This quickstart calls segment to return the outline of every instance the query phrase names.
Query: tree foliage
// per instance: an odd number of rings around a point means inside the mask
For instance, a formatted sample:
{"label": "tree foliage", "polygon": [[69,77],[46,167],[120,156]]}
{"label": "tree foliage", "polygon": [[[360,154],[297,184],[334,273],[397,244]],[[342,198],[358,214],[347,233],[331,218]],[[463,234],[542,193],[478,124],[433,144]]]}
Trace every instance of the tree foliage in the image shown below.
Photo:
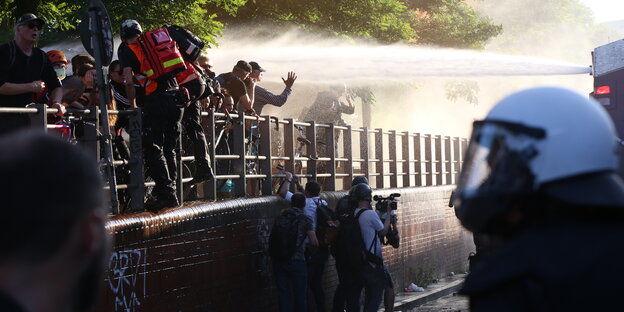
{"label": "tree foliage", "polygon": [[307,1],[293,0],[253,0],[240,10],[240,19],[232,19],[230,23],[239,23],[244,20],[254,22],[268,20],[293,23],[305,29],[312,27],[327,30],[335,34],[352,37],[372,38],[386,43],[401,41],[412,42],[449,47],[470,48],[482,48],[484,43],[501,32],[501,26],[492,24],[490,20],[481,16],[462,0],[311,0]]}
{"label": "tree foliage", "polygon": [[448,47],[463,48],[482,49],[488,41],[502,32],[502,26],[493,24],[490,19],[481,15],[474,9],[461,0],[408,0],[408,5],[417,13],[412,25],[419,37],[419,43]]}
{"label": "tree foliage", "polygon": [[236,24],[249,22],[253,23],[270,21],[295,25],[304,29],[323,30],[339,36],[371,38],[386,42],[408,41],[413,38],[415,34],[408,22],[408,14],[406,6],[400,0],[310,0],[306,1],[294,0],[253,0],[241,9],[236,19],[229,19],[227,23]]}
{"label": "tree foliage", "polygon": [[[294,26],[312,31],[323,31],[337,36],[374,39],[383,43],[402,42],[420,43],[450,47],[481,48],[485,42],[500,32],[500,27],[482,17],[462,0],[255,0],[105,0],[115,34],[123,20],[131,18],[139,21],[145,29],[154,29],[166,23],[175,24],[187,28],[208,42],[214,44],[225,23],[233,25],[267,23]],[[48,21],[42,41],[46,42],[78,37],[77,27],[89,0],[0,0],[0,22],[0,35],[4,42],[12,36],[14,22],[17,16],[27,12],[32,12]]]}
{"label": "tree foliage", "polygon": [[[118,33],[120,24],[127,19],[135,19],[140,22],[144,29],[153,29],[161,26],[166,23],[178,25],[189,29],[209,43],[216,44],[216,38],[220,35],[223,25],[218,19],[217,14],[211,12],[207,8],[217,8],[225,14],[235,14],[238,8],[247,2],[243,0],[164,0],[159,1],[141,0],[109,0],[105,2],[113,28],[113,33]],[[45,1],[37,0],[24,1],[20,0],[0,0],[0,5],[6,9],[0,11],[0,34],[5,41],[12,37],[14,21],[23,13],[31,12],[47,21],[45,34],[42,38],[44,44],[48,41],[54,41],[76,37],[80,34],[77,29],[89,0],[49,0]]]}

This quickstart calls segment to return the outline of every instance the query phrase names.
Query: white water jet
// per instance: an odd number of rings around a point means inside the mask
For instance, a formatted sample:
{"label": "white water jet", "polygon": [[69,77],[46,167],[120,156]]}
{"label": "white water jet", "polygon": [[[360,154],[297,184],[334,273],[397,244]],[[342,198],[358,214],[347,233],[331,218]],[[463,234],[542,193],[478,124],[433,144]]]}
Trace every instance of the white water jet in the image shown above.
{"label": "white water jet", "polygon": [[[273,73],[285,73],[289,71],[296,71],[300,82],[320,83],[338,81],[363,82],[379,80],[416,80],[425,77],[440,77],[444,78],[490,76],[533,76],[589,74],[592,68],[553,60],[488,53],[471,50],[460,50],[424,47],[404,44],[384,45],[365,43],[349,43],[335,39],[321,39],[303,36],[294,31],[274,39],[265,41],[226,34],[222,39],[220,46],[207,50],[215,65],[216,73],[229,72],[237,60],[256,61]],[[57,49],[65,52],[68,58],[80,53],[86,53],[80,42],[64,42],[42,48],[46,50]],[[279,76],[269,75],[266,81],[279,81]],[[114,60],[119,42],[115,40]]]}
{"label": "white water jet", "polygon": [[403,45],[377,46],[347,46],[319,47],[299,45],[276,46],[268,44],[251,49],[224,45],[208,52],[221,69],[226,64],[234,64],[240,59],[255,60],[272,72],[284,73],[291,70],[296,71],[302,81],[311,82],[385,80],[408,80],[426,77],[456,77],[562,75],[587,74],[591,72],[590,66],[582,66],[556,61],[524,57],[492,54],[473,51],[414,47]]}

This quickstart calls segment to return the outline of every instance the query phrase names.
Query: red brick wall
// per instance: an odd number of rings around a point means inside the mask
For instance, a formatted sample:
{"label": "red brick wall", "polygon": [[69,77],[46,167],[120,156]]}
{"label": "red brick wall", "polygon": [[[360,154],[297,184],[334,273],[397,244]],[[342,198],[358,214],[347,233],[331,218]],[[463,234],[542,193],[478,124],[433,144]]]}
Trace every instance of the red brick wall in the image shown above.
{"label": "red brick wall", "polygon": [[[108,222],[108,228],[115,238],[114,252],[111,256],[101,302],[96,311],[276,311],[276,296],[270,260],[265,252],[273,219],[288,204],[276,196],[235,200],[217,203],[199,203],[191,207],[168,210],[156,215],[145,213],[115,217]],[[381,195],[397,192],[402,194],[398,212],[401,235],[400,249],[384,248],[384,257],[391,270],[398,290],[411,282],[418,272],[436,277],[466,269],[468,252],[473,248],[470,234],[460,228],[452,208],[447,207],[451,187],[426,187],[374,192]],[[325,275],[326,297],[330,302],[337,279],[330,259]],[[331,206],[344,192],[324,193]]]}

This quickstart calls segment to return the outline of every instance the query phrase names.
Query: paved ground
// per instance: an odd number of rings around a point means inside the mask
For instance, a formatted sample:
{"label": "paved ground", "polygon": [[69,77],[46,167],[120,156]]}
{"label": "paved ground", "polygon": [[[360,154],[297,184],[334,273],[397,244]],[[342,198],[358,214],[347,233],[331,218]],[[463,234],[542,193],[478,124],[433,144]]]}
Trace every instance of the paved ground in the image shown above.
{"label": "paved ground", "polygon": [[469,311],[468,306],[468,298],[456,295],[456,292],[458,292],[465,277],[465,274],[458,274],[444,278],[437,282],[426,287],[424,292],[414,293],[399,293],[395,300],[395,311],[408,312],[418,312],[423,311],[430,312]]}
{"label": "paved ground", "polygon": [[425,304],[416,308],[410,310],[402,311],[403,312],[461,312],[469,312],[469,303],[467,297],[461,296],[455,294],[451,294]]}

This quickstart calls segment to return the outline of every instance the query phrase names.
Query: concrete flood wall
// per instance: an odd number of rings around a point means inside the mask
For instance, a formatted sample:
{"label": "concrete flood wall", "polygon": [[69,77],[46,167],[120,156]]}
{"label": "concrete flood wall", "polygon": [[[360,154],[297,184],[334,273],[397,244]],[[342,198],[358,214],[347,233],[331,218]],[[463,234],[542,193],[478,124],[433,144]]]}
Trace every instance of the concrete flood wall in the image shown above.
{"label": "concrete flood wall", "polygon": [[[277,196],[257,198],[245,198],[215,203],[197,203],[189,207],[166,210],[156,215],[149,213],[116,216],[109,220],[107,227],[115,239],[114,251],[110,259],[101,301],[95,311],[277,311],[275,289],[270,259],[267,254],[268,238],[275,216],[289,204]],[[394,278],[397,292],[413,281],[423,281],[466,270],[468,253],[474,249],[470,233],[462,229],[448,204],[452,186],[440,186],[377,191],[373,194],[386,195],[396,192],[401,193],[398,212],[401,241],[401,248],[384,247],[384,256]],[[337,280],[331,256],[323,279],[328,303],[332,299]],[[331,208],[345,192],[323,193]]]}

